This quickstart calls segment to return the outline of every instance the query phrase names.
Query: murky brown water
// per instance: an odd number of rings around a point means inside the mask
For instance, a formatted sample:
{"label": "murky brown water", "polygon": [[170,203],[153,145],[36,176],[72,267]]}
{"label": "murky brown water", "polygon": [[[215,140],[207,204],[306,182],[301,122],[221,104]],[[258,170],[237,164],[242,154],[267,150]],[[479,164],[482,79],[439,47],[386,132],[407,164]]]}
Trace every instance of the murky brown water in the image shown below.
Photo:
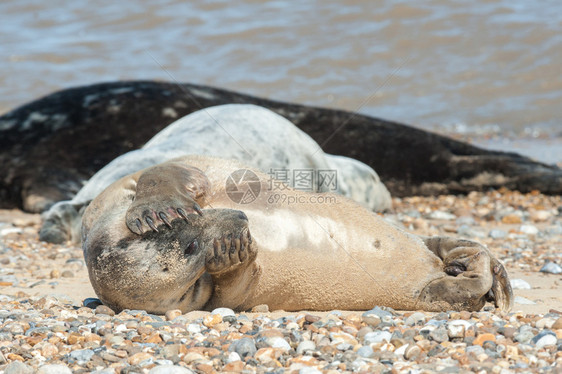
{"label": "murky brown water", "polygon": [[0,113],[59,88],[118,79],[156,79],[207,84],[246,92],[275,99],[348,109],[429,128],[439,127],[446,130],[517,132],[536,136],[562,133],[562,1],[496,0],[457,1],[429,0],[421,2],[328,0],[303,2],[243,0],[239,1],[191,1],[169,0],[129,2],[75,0],[17,1],[0,2]]}

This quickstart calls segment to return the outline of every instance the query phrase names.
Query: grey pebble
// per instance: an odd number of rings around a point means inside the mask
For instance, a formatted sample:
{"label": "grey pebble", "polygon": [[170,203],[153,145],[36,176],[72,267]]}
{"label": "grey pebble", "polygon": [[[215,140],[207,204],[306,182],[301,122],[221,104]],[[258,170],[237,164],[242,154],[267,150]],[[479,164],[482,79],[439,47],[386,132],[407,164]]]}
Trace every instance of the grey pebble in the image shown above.
{"label": "grey pebble", "polygon": [[455,221],[457,225],[466,225],[470,226],[475,224],[475,221],[473,217],[469,216],[462,216],[458,218]]}
{"label": "grey pebble", "polygon": [[94,351],[90,349],[83,349],[81,350],[76,350],[71,352],[70,355],[71,358],[79,362],[87,362],[93,357],[94,353]]}
{"label": "grey pebble", "polygon": [[357,355],[361,357],[368,358],[372,357],[374,354],[374,352],[371,346],[367,345],[365,346],[363,346],[356,351]]}
{"label": "grey pebble", "polygon": [[371,326],[378,326],[382,322],[388,323],[392,323],[393,316],[391,312],[381,309],[378,305],[372,309],[363,313],[362,316],[362,320],[367,324]]}
{"label": "grey pebble", "polygon": [[4,371],[4,374],[31,374],[35,371],[32,368],[25,364],[19,361],[14,361],[7,366]]}
{"label": "grey pebble", "polygon": [[388,331],[375,331],[366,334],[363,339],[363,344],[366,345],[374,343],[379,343],[384,341],[389,342],[390,342],[392,334]]}
{"label": "grey pebble", "polygon": [[230,344],[229,350],[231,352],[236,352],[243,360],[247,357],[253,357],[257,350],[254,340],[250,338],[242,338]]}
{"label": "grey pebble", "polygon": [[545,230],[548,235],[561,235],[562,233],[562,227],[561,225],[557,225],[555,226],[551,226],[547,228]]}
{"label": "grey pebble", "polygon": [[525,344],[529,343],[534,337],[534,335],[531,330],[526,330],[515,334],[514,336],[514,340],[520,343],[524,343]]}
{"label": "grey pebble", "polygon": [[426,317],[425,313],[420,312],[416,312],[411,315],[405,319],[405,325],[409,326],[413,326],[417,325],[421,322],[425,323]]}
{"label": "grey pebble", "polygon": [[381,319],[389,317],[392,318],[392,313],[379,307],[380,306],[375,306],[374,308],[364,313],[369,313],[374,314],[380,317]]}
{"label": "grey pebble", "polygon": [[499,229],[493,229],[489,232],[488,236],[494,239],[502,239],[506,237],[507,236],[507,232],[503,230]]}
{"label": "grey pebble", "polygon": [[430,332],[429,336],[435,341],[439,343],[441,343],[447,341],[449,337],[448,334],[447,328],[445,326],[441,326]]}
{"label": "grey pebble", "polygon": [[377,326],[381,323],[381,318],[375,314],[374,313],[365,312],[362,316],[362,321],[365,323],[370,326],[376,327]]}
{"label": "grey pebble", "polygon": [[466,225],[462,225],[457,229],[457,234],[462,236],[478,238],[484,238],[487,236],[485,232],[483,230]]}
{"label": "grey pebble", "polygon": [[562,267],[559,265],[553,262],[547,262],[540,270],[540,272],[542,272],[554,274],[558,274],[562,273]]}
{"label": "grey pebble", "polygon": [[367,363],[363,360],[358,358],[349,364],[349,368],[353,371],[360,371],[362,366],[365,366],[366,364]]}
{"label": "grey pebble", "polygon": [[471,354],[471,353],[477,356],[483,353],[485,353],[483,348],[479,345],[470,345],[472,346],[468,346],[465,351],[466,351],[467,354]]}
{"label": "grey pebble", "polygon": [[96,309],[99,305],[103,305],[103,303],[97,298],[86,298],[85,300],[84,298],[83,304],[84,306],[92,309]]}

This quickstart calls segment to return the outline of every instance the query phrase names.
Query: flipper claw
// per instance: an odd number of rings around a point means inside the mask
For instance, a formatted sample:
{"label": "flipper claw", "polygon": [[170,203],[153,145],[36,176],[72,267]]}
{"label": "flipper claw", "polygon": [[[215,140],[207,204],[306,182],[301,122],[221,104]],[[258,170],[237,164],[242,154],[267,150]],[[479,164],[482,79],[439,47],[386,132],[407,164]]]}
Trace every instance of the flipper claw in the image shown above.
{"label": "flipper claw", "polygon": [[140,220],[141,219],[136,219],[136,225],[139,231],[139,234],[142,234],[143,233],[142,224]]}
{"label": "flipper claw", "polygon": [[160,219],[170,228],[172,228],[172,226],[166,214],[167,213],[161,212],[159,214]]}
{"label": "flipper claw", "polygon": [[152,230],[156,232],[158,232],[158,230],[154,222],[150,217],[146,217],[145,219],[147,223]]}
{"label": "flipper claw", "polygon": [[178,208],[177,211],[180,216],[188,222],[189,222],[187,215],[187,214],[182,208]]}

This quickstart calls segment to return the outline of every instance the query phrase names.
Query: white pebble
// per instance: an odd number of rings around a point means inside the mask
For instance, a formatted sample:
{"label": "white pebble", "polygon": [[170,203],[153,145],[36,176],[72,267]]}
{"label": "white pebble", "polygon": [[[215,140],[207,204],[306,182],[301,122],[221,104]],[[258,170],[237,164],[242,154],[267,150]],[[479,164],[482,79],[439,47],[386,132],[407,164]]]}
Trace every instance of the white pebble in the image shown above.
{"label": "white pebble", "polygon": [[517,279],[512,279],[510,280],[511,286],[514,289],[531,289],[531,288],[530,284],[522,279],[519,279],[515,278]]}
{"label": "white pebble", "polygon": [[390,342],[392,335],[389,331],[373,331],[375,332],[370,332],[366,334],[365,335],[363,339],[364,339],[364,344],[370,344],[384,342],[382,341]]}
{"label": "white pebble", "polygon": [[66,365],[58,364],[48,364],[50,365],[45,365],[40,367],[37,371],[36,373],[39,374],[71,374],[72,372]]}
{"label": "white pebble", "polygon": [[319,370],[313,367],[304,367],[299,370],[299,374],[320,374],[323,373]]}
{"label": "white pebble", "polygon": [[457,218],[456,215],[447,212],[441,211],[433,211],[429,216],[429,218],[433,219],[442,220],[452,220]]}
{"label": "white pebble", "polygon": [[181,366],[171,365],[159,365],[161,366],[156,366],[151,369],[148,373],[151,374],[193,374],[193,371]]}
{"label": "white pebble", "polygon": [[265,340],[270,347],[275,348],[279,348],[288,352],[291,348],[288,342],[284,339],[280,337],[272,337]]}
{"label": "white pebble", "polygon": [[545,329],[543,328],[551,329],[554,324],[557,321],[553,318],[547,317],[543,318],[542,318],[536,322],[535,326],[539,329]]}
{"label": "white pebble", "polygon": [[514,300],[514,303],[524,305],[535,305],[536,303],[530,300],[520,296],[516,296]]}
{"label": "white pebble", "polygon": [[394,354],[401,357],[404,355],[406,350],[409,346],[409,344],[404,344],[398,348],[394,351]]}
{"label": "white pebble", "polygon": [[230,352],[226,361],[229,363],[237,361],[241,361],[241,359],[238,353],[236,352]]}
{"label": "white pebble", "polygon": [[22,233],[22,229],[14,227],[9,227],[0,230],[0,236],[4,236],[15,233],[17,234],[21,234]]}
{"label": "white pebble", "polygon": [[562,267],[559,265],[553,262],[547,262],[540,270],[540,272],[542,272],[554,274],[558,274],[562,273]]}
{"label": "white pebble", "polygon": [[296,351],[297,353],[302,355],[308,351],[312,351],[316,350],[316,346],[314,342],[309,340],[305,340],[298,344]]}
{"label": "white pebble", "polygon": [[521,225],[520,229],[519,230],[523,233],[529,235],[534,235],[538,234],[539,231],[538,228],[532,225]]}
{"label": "white pebble", "polygon": [[191,323],[186,326],[186,330],[191,333],[194,334],[200,333],[202,330],[201,325],[195,323]]}
{"label": "white pebble", "polygon": [[231,309],[227,308],[216,308],[210,313],[213,314],[217,314],[221,315],[221,317],[231,316],[235,316],[235,312]]}
{"label": "white pebble", "polygon": [[555,335],[547,334],[540,339],[536,342],[535,347],[538,349],[542,348],[546,346],[556,345],[557,341],[557,339]]}

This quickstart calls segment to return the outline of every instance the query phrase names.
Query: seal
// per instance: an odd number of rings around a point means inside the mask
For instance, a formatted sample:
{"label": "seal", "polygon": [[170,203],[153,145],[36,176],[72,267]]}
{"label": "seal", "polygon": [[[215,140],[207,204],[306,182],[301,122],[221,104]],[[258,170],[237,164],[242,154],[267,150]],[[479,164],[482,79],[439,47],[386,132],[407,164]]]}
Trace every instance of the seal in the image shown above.
{"label": "seal", "polygon": [[[308,193],[288,188],[284,191],[286,199],[277,199],[274,192],[267,190],[267,175],[236,161],[202,156],[184,156],[143,170],[120,179],[105,190],[88,206],[83,218],[83,250],[93,288],[103,303],[116,310],[140,308],[159,315],[171,309],[187,311],[221,306],[243,311],[260,304],[268,304],[270,309],[297,310],[369,309],[376,305],[385,305],[396,309],[437,311],[454,310],[478,310],[491,300],[501,310],[510,310],[513,298],[508,276],[504,268],[488,249],[476,242],[446,237],[418,237],[391,225],[357,203],[339,195]],[[226,180],[240,170],[252,171],[262,187],[255,199],[245,204],[239,204],[231,199]],[[241,183],[236,190],[257,187]]]}
{"label": "seal", "polygon": [[377,171],[393,196],[456,194],[502,187],[527,192],[534,190],[557,195],[562,194],[562,170],[554,165],[547,165],[516,154],[486,150],[443,136],[402,124],[358,113],[275,101],[217,88],[186,83],[146,81],[118,81],[69,88],[51,94],[16,108],[0,117],[0,208],[18,207],[30,212],[42,212],[58,201],[72,199],[86,181],[100,169],[116,157],[142,146],[153,136],[172,122],[195,111],[217,105],[233,103],[255,104],[269,109],[286,118],[314,139],[328,153],[357,159]]}
{"label": "seal", "polygon": [[179,156],[190,154],[207,155],[239,160],[250,166],[271,174],[270,178],[285,176],[284,183],[309,191],[332,192],[349,197],[372,210],[383,211],[391,207],[390,194],[374,170],[361,162],[345,157],[325,154],[316,142],[286,119],[267,109],[249,104],[230,104],[208,108],[195,112],[176,121],[157,134],[140,149],[129,152],[115,159],[95,174],[72,200],[57,203],[45,214],[43,227],[40,231],[40,238],[45,241],[60,243],[69,239],[78,243],[80,239],[79,232],[81,213],[86,205],[113,182],[124,176]]}

